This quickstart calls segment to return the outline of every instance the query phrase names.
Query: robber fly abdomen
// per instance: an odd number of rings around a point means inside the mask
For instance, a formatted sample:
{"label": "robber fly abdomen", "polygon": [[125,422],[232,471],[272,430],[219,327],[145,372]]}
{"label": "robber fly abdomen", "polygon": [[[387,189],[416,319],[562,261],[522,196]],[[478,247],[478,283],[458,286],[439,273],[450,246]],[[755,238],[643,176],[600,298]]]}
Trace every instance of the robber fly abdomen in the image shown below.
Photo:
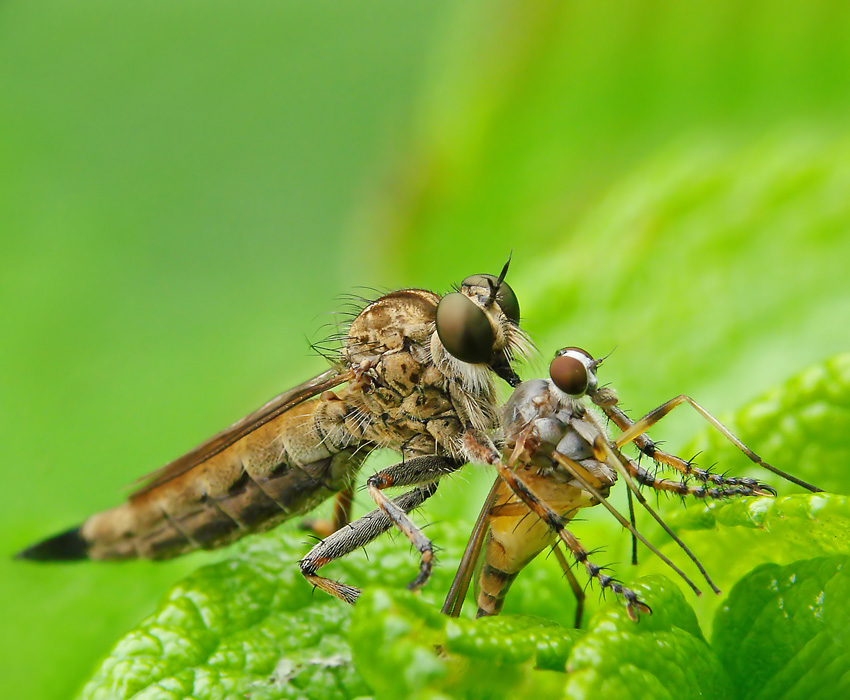
{"label": "robber fly abdomen", "polygon": [[[81,525],[21,552],[19,557],[38,560],[107,559],[135,557],[168,558],[196,548],[214,548],[308,511],[336,492],[350,503],[350,489],[365,457],[377,447],[387,447],[403,455],[403,479],[390,468],[382,482],[370,485],[370,492],[381,507],[389,510],[392,522],[403,529],[407,518],[397,514],[380,490],[390,482],[432,485],[466,461],[461,437],[466,429],[486,430],[493,427],[496,415],[493,373],[514,385],[520,381],[509,365],[514,354],[531,347],[518,326],[519,306],[504,278],[507,264],[501,276],[477,275],[465,279],[459,291],[442,297],[424,290],[408,289],[390,293],[367,305],[354,319],[343,340],[336,367],[281,395],[242,420],[148,477],[148,482],[120,506],[92,516]],[[340,526],[348,518],[345,511],[334,525]]]}
{"label": "robber fly abdomen", "polygon": [[94,559],[141,557],[156,559],[169,558],[194,549],[220,547],[248,533],[266,530],[290,517],[307,512],[333,494],[349,488],[362,462],[369,452],[369,445],[353,436],[343,399],[333,395],[300,403],[191,469],[164,482],[134,494],[128,502],[89,518],[78,530],[85,556]]}

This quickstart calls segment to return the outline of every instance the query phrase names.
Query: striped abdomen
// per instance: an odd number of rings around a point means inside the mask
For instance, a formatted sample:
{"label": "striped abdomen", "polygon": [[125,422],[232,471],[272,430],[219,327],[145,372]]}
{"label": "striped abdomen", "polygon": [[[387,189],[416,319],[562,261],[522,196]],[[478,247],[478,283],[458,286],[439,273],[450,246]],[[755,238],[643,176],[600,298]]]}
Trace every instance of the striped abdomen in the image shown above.
{"label": "striped abdomen", "polygon": [[248,533],[265,530],[293,516],[307,512],[333,494],[350,485],[371,448],[352,436],[347,416],[349,409],[337,395],[328,393],[322,397],[300,403],[255,430],[217,454],[165,482],[131,497],[126,503],[89,517],[81,526],[28,548],[19,557],[45,560],[78,559],[168,558],[199,548],[209,549],[222,546]]}
{"label": "striped abdomen", "polygon": [[[498,497],[489,517],[489,532],[485,543],[477,590],[477,617],[499,614],[511,585],[519,572],[541,552],[554,544],[557,538],[553,530],[535,515],[502,483]],[[567,522],[579,508],[590,506],[593,502],[585,491],[550,475],[540,476],[532,470],[523,470],[523,480],[547,505],[556,510]]]}

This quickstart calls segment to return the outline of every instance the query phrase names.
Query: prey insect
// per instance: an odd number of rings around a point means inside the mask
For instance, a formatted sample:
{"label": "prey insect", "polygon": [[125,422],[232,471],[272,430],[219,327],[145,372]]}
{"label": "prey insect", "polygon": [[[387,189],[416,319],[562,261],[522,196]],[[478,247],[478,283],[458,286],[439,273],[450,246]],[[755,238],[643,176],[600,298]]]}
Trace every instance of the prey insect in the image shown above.
{"label": "prey insect", "polygon": [[[338,494],[332,531],[348,521],[353,482],[366,456],[379,446],[400,453],[403,461],[369,478],[369,492],[389,521],[410,537],[420,554],[420,570],[411,587],[418,587],[429,577],[433,555],[428,541],[415,536],[405,511],[420,504],[433,493],[440,478],[470,461],[463,437],[469,432],[485,433],[495,427],[498,410],[493,377],[498,376],[514,387],[520,381],[510,363],[534,349],[519,327],[519,303],[506,281],[507,263],[499,276],[474,275],[465,279],[457,291],[442,296],[420,289],[400,289],[371,302],[356,315],[342,339],[342,346],[333,368],[284,393],[198,447],[149,475],[144,484],[121,505],[89,517],[83,524],[25,549],[17,557],[34,560],[170,558],[191,550],[215,548],[307,512],[332,495]],[[383,490],[391,485],[415,487],[395,502],[388,499]],[[302,566],[306,578],[324,588],[315,572]]]}
{"label": "prey insect", "polygon": [[[454,617],[460,613],[479,556],[483,559],[478,579],[477,616],[499,614],[511,584],[521,570],[543,550],[552,546],[577,599],[576,626],[580,626],[585,593],[558,545],[565,546],[574,560],[603,591],[610,590],[623,600],[632,619],[650,611],[634,592],[606,573],[566,526],[580,509],[603,504],[619,522],[686,581],[698,596],[701,592],[685,573],[653,546],[635,529],[634,518],[626,519],[606,500],[619,475],[626,483],[630,493],[640,502],[692,559],[713,590],[719,592],[687,546],[677,538],[645,500],[636,485],[685,497],[722,498],[755,495],[775,495],[773,488],[752,478],[728,477],[696,468],[691,462],[659,449],[644,432],[680,404],[688,403],[753,462],[811,491],[821,490],[767,464],[690,397],[680,395],[633,423],[619,408],[614,390],[599,386],[596,371],[601,362],[579,348],[560,349],[550,366],[550,378],[527,381],[519,385],[503,408],[501,420],[502,456],[483,453],[479,457],[496,465],[499,474],[479,514],[442,611]],[[681,473],[681,480],[657,478],[619,450],[630,442],[652,459]],[[623,431],[612,439],[583,400],[585,396]]]}

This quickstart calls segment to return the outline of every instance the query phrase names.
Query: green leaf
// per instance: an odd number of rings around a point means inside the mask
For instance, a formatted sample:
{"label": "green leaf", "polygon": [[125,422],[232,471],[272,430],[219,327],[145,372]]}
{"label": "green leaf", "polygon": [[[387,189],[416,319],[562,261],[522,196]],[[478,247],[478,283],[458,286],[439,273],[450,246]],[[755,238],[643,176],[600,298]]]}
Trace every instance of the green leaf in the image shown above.
{"label": "green leaf", "polygon": [[367,690],[351,663],[351,653],[344,638],[349,609],[327,598],[312,599],[310,587],[301,578],[296,561],[300,545],[293,534],[276,541],[261,538],[245,547],[242,556],[203,567],[168,592],[158,610],[118,642],[81,694],[82,699],[119,698],[181,698],[214,699],[247,693],[264,700],[294,697],[348,698]]}
{"label": "green leaf", "polygon": [[767,700],[845,697],[850,690],[850,648],[847,631],[850,620],[850,576],[847,557],[835,556],[800,561],[784,566],[768,564],[759,567],[737,583],[716,618],[712,643],[733,681],[737,698]]}
{"label": "green leaf", "polygon": [[[845,437],[850,431],[850,353],[842,353],[821,364],[809,368],[728,416],[722,416],[722,421],[746,444],[758,446],[758,451],[764,459],[828,491],[847,490],[850,447]],[[721,464],[740,463],[739,452],[715,430],[705,430],[684,449],[686,453],[703,452]],[[758,471],[759,478],[771,477],[763,471]],[[778,478],[772,478],[772,483],[778,483]]]}
{"label": "green leaf", "polygon": [[[697,557],[722,591],[728,591],[741,577],[763,563],[788,564],[798,560],[825,555],[850,554],[850,498],[832,494],[799,494],[780,498],[747,498],[724,502],[717,502],[680,510],[665,517]],[[708,627],[714,612],[723,598],[707,593],[693,603],[704,626]],[[669,571],[657,558],[646,556],[638,569],[643,573]],[[684,558],[677,546],[669,541],[660,549],[674,561],[683,562]],[[691,565],[685,570],[699,583]]]}
{"label": "green leaf", "polygon": [[728,698],[731,685],[719,661],[704,640],[694,613],[677,588],[662,576],[640,581],[635,588],[655,612],[633,622],[620,602],[612,601],[598,611],[585,631],[563,627],[547,620],[523,616],[505,616],[478,620],[446,619],[405,592],[378,589],[366,594],[358,603],[351,626],[351,640],[356,662],[378,698],[413,697],[505,698],[533,691],[547,697],[592,697],[604,700],[623,698]]}
{"label": "green leaf", "polygon": [[705,642],[694,613],[676,586],[663,576],[642,579],[635,588],[652,609],[654,614],[642,616],[637,624],[631,621],[622,606],[607,607],[599,612],[591,622],[586,636],[576,643],[568,661],[569,679],[567,686],[567,698],[644,698],[648,700],[699,698],[729,698],[731,691],[729,681],[719,660]]}

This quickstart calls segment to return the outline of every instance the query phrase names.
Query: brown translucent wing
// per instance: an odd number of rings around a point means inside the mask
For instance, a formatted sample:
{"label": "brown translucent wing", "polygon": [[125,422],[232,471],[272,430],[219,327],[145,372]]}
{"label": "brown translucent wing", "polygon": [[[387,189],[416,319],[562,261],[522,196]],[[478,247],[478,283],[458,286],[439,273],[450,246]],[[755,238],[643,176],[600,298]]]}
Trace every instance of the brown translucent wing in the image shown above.
{"label": "brown translucent wing", "polygon": [[502,479],[497,476],[477,518],[456,573],[443,606],[441,612],[451,617],[459,617],[470,583],[475,571],[477,562],[489,527],[489,517],[497,499]]}
{"label": "brown translucent wing", "polygon": [[131,499],[138,497],[184,473],[226,449],[242,438],[294,406],[336,386],[353,379],[353,372],[340,372],[337,368],[333,368],[277,396],[252,413],[243,418],[180,457],[145,476],[137,480],[144,484],[130,495]]}

